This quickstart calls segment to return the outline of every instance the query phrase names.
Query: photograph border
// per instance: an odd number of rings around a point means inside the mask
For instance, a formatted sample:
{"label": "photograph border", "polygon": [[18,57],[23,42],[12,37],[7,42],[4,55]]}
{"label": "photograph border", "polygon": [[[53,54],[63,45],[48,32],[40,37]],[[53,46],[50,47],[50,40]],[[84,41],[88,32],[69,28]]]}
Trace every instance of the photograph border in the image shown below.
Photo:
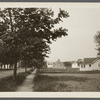
{"label": "photograph border", "polygon": [[[72,95],[72,92],[68,92],[64,93],[66,92],[60,93],[57,92],[55,96],[51,96],[53,95],[55,95],[50,92],[49,93],[47,92],[44,93],[43,91],[41,95],[41,92],[37,92],[35,93],[34,91],[33,95],[34,94],[33,96],[31,92],[21,92],[17,93],[16,91],[16,93],[10,92],[5,92],[1,93],[0,91],[0,98],[88,98],[86,99],[93,98],[100,98],[100,94],[98,91],[95,95],[94,92],[91,93],[87,92],[78,93],[80,92],[74,92]],[[77,2],[75,3],[87,3],[85,2],[92,3],[100,3],[100,0],[95,0],[97,1],[93,0],[89,1],[91,0],[83,0],[79,1],[81,0],[77,0],[71,1],[73,0],[69,1],[71,0],[47,0],[49,1],[45,0],[43,0],[41,1],[44,2],[48,3],[51,2],[49,3],[53,2],[57,2],[62,3],[60,2],[64,3],[68,2],[69,4],[69,2],[73,3]],[[6,0],[0,0],[0,3],[11,3],[9,2],[13,3],[13,2],[17,3],[18,2],[19,4],[19,1],[22,2],[20,3],[29,2],[33,2],[31,3],[38,2],[38,4],[41,0],[21,0],[21,1],[19,0],[9,0],[10,1]],[[82,96],[86,94],[87,94],[86,96]],[[38,97],[37,96],[38,94]]]}

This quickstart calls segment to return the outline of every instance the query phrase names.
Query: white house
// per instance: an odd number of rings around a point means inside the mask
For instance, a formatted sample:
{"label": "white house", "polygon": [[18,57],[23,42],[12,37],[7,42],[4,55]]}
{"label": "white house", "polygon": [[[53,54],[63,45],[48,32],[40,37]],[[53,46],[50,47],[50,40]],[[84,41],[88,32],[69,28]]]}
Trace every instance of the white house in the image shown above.
{"label": "white house", "polygon": [[98,57],[94,58],[84,58],[84,60],[80,67],[80,71],[87,71],[100,70],[100,58]]}
{"label": "white house", "polygon": [[83,59],[78,59],[78,60],[73,62],[72,64],[72,68],[80,68],[83,61],[81,60]]}
{"label": "white house", "polygon": [[72,64],[72,68],[79,68],[78,64],[75,60]]}
{"label": "white house", "polygon": [[56,62],[47,62],[47,68],[51,68],[60,69],[66,69],[66,68],[62,62],[61,62],[59,58]]}
{"label": "white house", "polygon": [[66,68],[62,62],[61,62],[59,58],[56,62],[53,62],[53,67],[59,69],[66,69]]}
{"label": "white house", "polygon": [[47,62],[47,68],[53,68],[53,62]]}

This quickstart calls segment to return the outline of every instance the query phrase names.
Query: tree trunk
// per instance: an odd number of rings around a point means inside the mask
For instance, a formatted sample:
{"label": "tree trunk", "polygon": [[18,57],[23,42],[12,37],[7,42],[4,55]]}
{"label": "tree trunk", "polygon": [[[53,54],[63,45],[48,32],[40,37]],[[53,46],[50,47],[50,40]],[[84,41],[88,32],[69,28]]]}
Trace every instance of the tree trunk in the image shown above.
{"label": "tree trunk", "polygon": [[11,68],[11,63],[9,66],[10,70]]}
{"label": "tree trunk", "polygon": [[5,63],[4,65],[4,70],[5,68]]}
{"label": "tree trunk", "polygon": [[2,69],[2,63],[1,65],[1,71]]}
{"label": "tree trunk", "polygon": [[27,72],[27,67],[25,65],[25,72]]}
{"label": "tree trunk", "polygon": [[16,81],[17,71],[17,62],[14,63],[14,68],[13,77],[13,81]]}
{"label": "tree trunk", "polygon": [[9,67],[11,69],[13,69],[13,64],[10,64]]}

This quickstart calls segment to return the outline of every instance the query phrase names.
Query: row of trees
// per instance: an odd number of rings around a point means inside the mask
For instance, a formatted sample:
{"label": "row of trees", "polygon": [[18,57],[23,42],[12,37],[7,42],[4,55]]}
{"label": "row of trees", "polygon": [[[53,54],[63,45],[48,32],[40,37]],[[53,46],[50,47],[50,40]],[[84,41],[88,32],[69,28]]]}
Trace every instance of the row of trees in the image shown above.
{"label": "row of trees", "polygon": [[52,43],[52,40],[56,40],[56,39],[67,35],[67,31],[69,31],[65,28],[60,27],[57,29],[55,29],[55,25],[62,21],[62,18],[65,18],[69,17],[69,16],[68,12],[60,9],[59,10],[58,16],[55,18],[54,17],[54,11],[51,10],[53,9],[43,8],[6,8],[0,10],[0,62],[2,62],[4,64],[10,64],[10,66],[14,65],[14,73],[13,77],[14,81],[16,79],[17,69],[17,62],[21,61],[20,60],[24,61],[24,64],[30,66],[35,66],[38,68],[45,64],[44,60],[45,58],[49,52],[50,51],[49,44]]}

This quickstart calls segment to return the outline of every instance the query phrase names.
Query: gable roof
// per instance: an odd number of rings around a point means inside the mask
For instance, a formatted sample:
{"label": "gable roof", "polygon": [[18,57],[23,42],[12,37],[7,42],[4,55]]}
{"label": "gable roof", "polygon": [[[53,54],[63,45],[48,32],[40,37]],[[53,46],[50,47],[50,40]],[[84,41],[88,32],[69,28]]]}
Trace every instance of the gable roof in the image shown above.
{"label": "gable roof", "polygon": [[84,63],[86,64],[93,63],[96,59],[97,61],[97,56],[96,58],[84,58]]}

